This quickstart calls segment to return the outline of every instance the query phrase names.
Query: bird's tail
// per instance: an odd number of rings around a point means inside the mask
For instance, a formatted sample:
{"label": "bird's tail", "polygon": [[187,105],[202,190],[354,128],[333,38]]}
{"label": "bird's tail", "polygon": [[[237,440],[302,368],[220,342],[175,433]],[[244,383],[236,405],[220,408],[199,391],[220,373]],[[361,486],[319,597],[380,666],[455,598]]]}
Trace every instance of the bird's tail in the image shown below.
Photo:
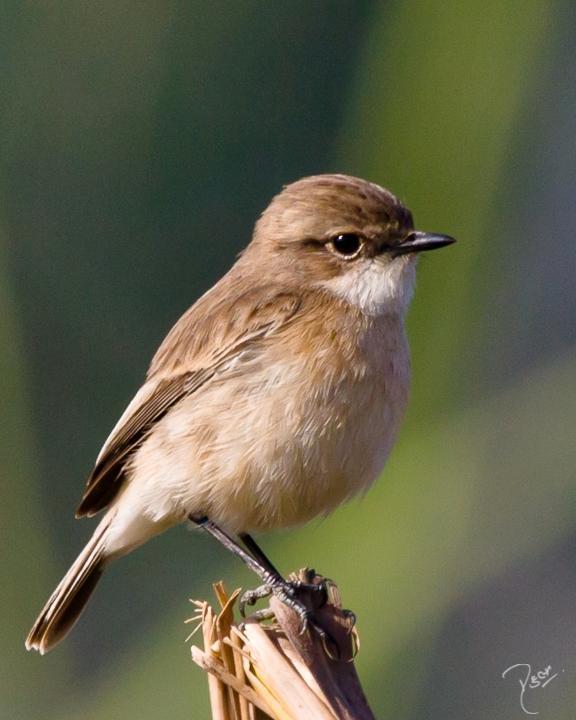
{"label": "bird's tail", "polygon": [[96,585],[102,573],[106,559],[104,551],[104,537],[110,523],[110,515],[106,515],[101,521],[90,540],[51,595],[29,633],[25,645],[28,650],[34,649],[44,654],[62,640],[76,622]]}

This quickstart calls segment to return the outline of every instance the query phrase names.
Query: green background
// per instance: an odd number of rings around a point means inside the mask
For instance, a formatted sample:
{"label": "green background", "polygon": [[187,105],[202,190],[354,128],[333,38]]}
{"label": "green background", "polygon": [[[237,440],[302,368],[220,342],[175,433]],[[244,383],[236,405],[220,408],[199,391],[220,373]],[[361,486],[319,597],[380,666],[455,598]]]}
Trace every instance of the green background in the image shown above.
{"label": "green background", "polygon": [[301,530],[262,537],[263,545],[285,572],[309,563],[339,582],[346,605],[356,611],[363,642],[358,667],[376,716],[416,720],[521,718],[518,679],[500,676],[513,663],[549,666],[560,675],[545,688],[528,691],[524,702],[544,720],[573,719],[576,702],[576,299],[575,4],[569,0],[503,0],[431,2],[197,0],[6,2],[1,8],[0,215],[0,463],[3,487],[0,508],[0,717],[15,720],[209,718],[205,676],[192,665],[183,622],[192,612],[188,597],[210,597],[210,582],[223,578],[229,587],[254,584],[247,572],[205,537],[176,528],[111,568],[71,638],[44,659],[23,649],[25,633],[49,593],[90,534],[93,521],[75,522],[73,512],[98,449],[144,375],[150,356],[176,317],[225,271],[248,240],[255,217],[285,182],[316,172],[345,171],[386,185],[411,206],[419,228],[455,235],[459,245],[422,260],[416,297],[409,319],[414,375],[412,402],[401,436],[382,479],[366,497]]}

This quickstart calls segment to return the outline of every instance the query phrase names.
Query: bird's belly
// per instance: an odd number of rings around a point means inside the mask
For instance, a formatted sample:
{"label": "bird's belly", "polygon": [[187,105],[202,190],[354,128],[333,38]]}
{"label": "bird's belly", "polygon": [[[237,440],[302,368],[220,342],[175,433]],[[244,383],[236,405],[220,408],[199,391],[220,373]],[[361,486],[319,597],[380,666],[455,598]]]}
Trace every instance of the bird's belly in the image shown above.
{"label": "bird's belly", "polygon": [[167,515],[176,518],[191,514],[206,515],[232,532],[262,530],[300,524],[315,516],[328,513],[350,496],[367,488],[380,472],[390,451],[405,404],[405,389],[397,382],[391,384],[346,380],[330,386],[325,382],[315,382],[295,367],[280,369],[274,379],[268,371],[238,379],[237,385],[229,380],[206,389],[201,398],[192,396],[161,421],[160,426],[135,455],[133,466],[144,503],[158,520]]}
{"label": "bird's belly", "polygon": [[250,528],[254,530],[298,525],[320,515],[326,515],[352,496],[368,488],[383,468],[393,442],[397,423],[389,422],[386,404],[372,403],[372,407],[363,406],[363,413],[352,409],[342,412],[342,407],[315,408],[309,420],[296,428],[287,424],[283,440],[275,446],[265,442],[260,445],[260,456],[245,476],[254,480],[246,497],[249,503]]}

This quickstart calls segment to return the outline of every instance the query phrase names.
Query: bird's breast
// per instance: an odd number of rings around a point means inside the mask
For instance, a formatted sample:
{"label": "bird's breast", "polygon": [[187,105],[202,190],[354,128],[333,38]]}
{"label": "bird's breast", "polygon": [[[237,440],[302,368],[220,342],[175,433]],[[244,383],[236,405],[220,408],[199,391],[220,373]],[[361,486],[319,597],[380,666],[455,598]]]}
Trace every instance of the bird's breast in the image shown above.
{"label": "bird's breast", "polygon": [[[387,328],[372,327],[342,348],[342,338],[332,333],[332,343],[306,336],[303,332],[291,347],[275,345],[189,398],[167,416],[135,458],[143,473],[153,474],[155,464],[169,485],[164,494],[184,513],[204,513],[231,531],[251,531],[300,524],[315,516],[328,513],[350,496],[367,488],[383,468],[405,408],[409,376],[408,352],[401,322]],[[154,507],[159,508],[158,498],[154,498]]]}
{"label": "bird's breast", "polygon": [[228,436],[219,446],[228,448],[225,466],[231,469],[228,482],[244,520],[252,530],[286,526],[302,523],[317,515],[325,514],[353,495],[366,489],[380,473],[390,452],[406,404],[409,380],[409,361],[406,341],[401,323],[395,323],[370,328],[357,338],[353,348],[342,349],[340,342],[328,343],[304,338],[303,351],[269,360],[237,386],[230,408],[233,418],[227,432]]}

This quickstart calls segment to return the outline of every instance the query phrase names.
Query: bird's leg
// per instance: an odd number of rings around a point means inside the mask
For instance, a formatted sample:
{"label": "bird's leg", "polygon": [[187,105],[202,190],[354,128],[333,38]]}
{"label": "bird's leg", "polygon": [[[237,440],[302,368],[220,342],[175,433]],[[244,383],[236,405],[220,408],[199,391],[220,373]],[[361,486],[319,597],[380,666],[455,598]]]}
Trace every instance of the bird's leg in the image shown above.
{"label": "bird's leg", "polygon": [[[280,577],[282,577],[273,564],[256,542],[248,533],[240,533],[239,536],[251,553],[261,564]],[[295,588],[301,590],[309,591],[313,593],[323,592],[323,600],[318,607],[321,607],[327,600],[327,589],[325,583],[317,584],[310,582],[303,582],[299,580],[285,581]],[[315,571],[309,568],[308,574],[312,579],[315,575]],[[258,597],[266,597],[263,594]]]}
{"label": "bird's leg", "polygon": [[190,519],[220,542],[226,548],[238,557],[267,585],[282,584],[285,580],[269,562],[265,565],[239,545],[236,541],[218,526],[206,517],[198,517],[190,516]]}
{"label": "bird's leg", "polygon": [[[239,537],[255,559],[277,577],[281,578],[284,585],[286,582],[277,569],[252,537],[247,533],[240,533]],[[270,582],[258,587],[258,588],[247,590],[242,594],[239,605],[240,611],[243,617],[245,616],[245,610],[247,605],[253,606],[259,599],[268,598],[273,592],[273,588]]]}
{"label": "bird's leg", "polygon": [[251,536],[246,533],[240,533],[239,536],[254,558],[260,562],[262,566],[268,568],[269,571],[281,578],[281,575],[263,551]]}
{"label": "bird's leg", "polygon": [[250,536],[245,534],[240,536],[251,552],[250,554],[222,529],[206,517],[198,517],[190,516],[190,519],[220,542],[223,546],[242,560],[264,583],[265,587],[248,593],[248,601],[241,600],[241,604],[253,604],[259,597],[263,597],[273,593],[286,605],[294,610],[299,616],[302,622],[302,633],[310,626],[315,630],[325,643],[331,639],[315,620],[313,612],[298,598],[298,592],[308,588],[307,584],[298,582],[292,583],[285,580]]}
{"label": "bird's leg", "polygon": [[[248,533],[240,533],[239,537],[255,558],[277,576],[282,577],[276,568],[256,542]],[[307,591],[311,594],[321,593],[321,601],[318,605],[319,608],[327,602],[327,589],[324,583],[319,584],[307,583],[297,580],[291,581],[287,581],[282,578],[285,585],[289,585],[294,591]],[[246,605],[253,605],[260,599],[270,596],[274,590],[268,583],[252,590],[245,591],[240,600],[240,610],[243,616]],[[314,577],[314,571],[311,571]]]}
{"label": "bird's leg", "polygon": [[240,597],[239,602],[239,609],[242,617],[246,617],[246,606],[254,606],[258,600],[271,597],[273,590],[271,584],[264,584],[257,587],[257,588],[245,590]]}

